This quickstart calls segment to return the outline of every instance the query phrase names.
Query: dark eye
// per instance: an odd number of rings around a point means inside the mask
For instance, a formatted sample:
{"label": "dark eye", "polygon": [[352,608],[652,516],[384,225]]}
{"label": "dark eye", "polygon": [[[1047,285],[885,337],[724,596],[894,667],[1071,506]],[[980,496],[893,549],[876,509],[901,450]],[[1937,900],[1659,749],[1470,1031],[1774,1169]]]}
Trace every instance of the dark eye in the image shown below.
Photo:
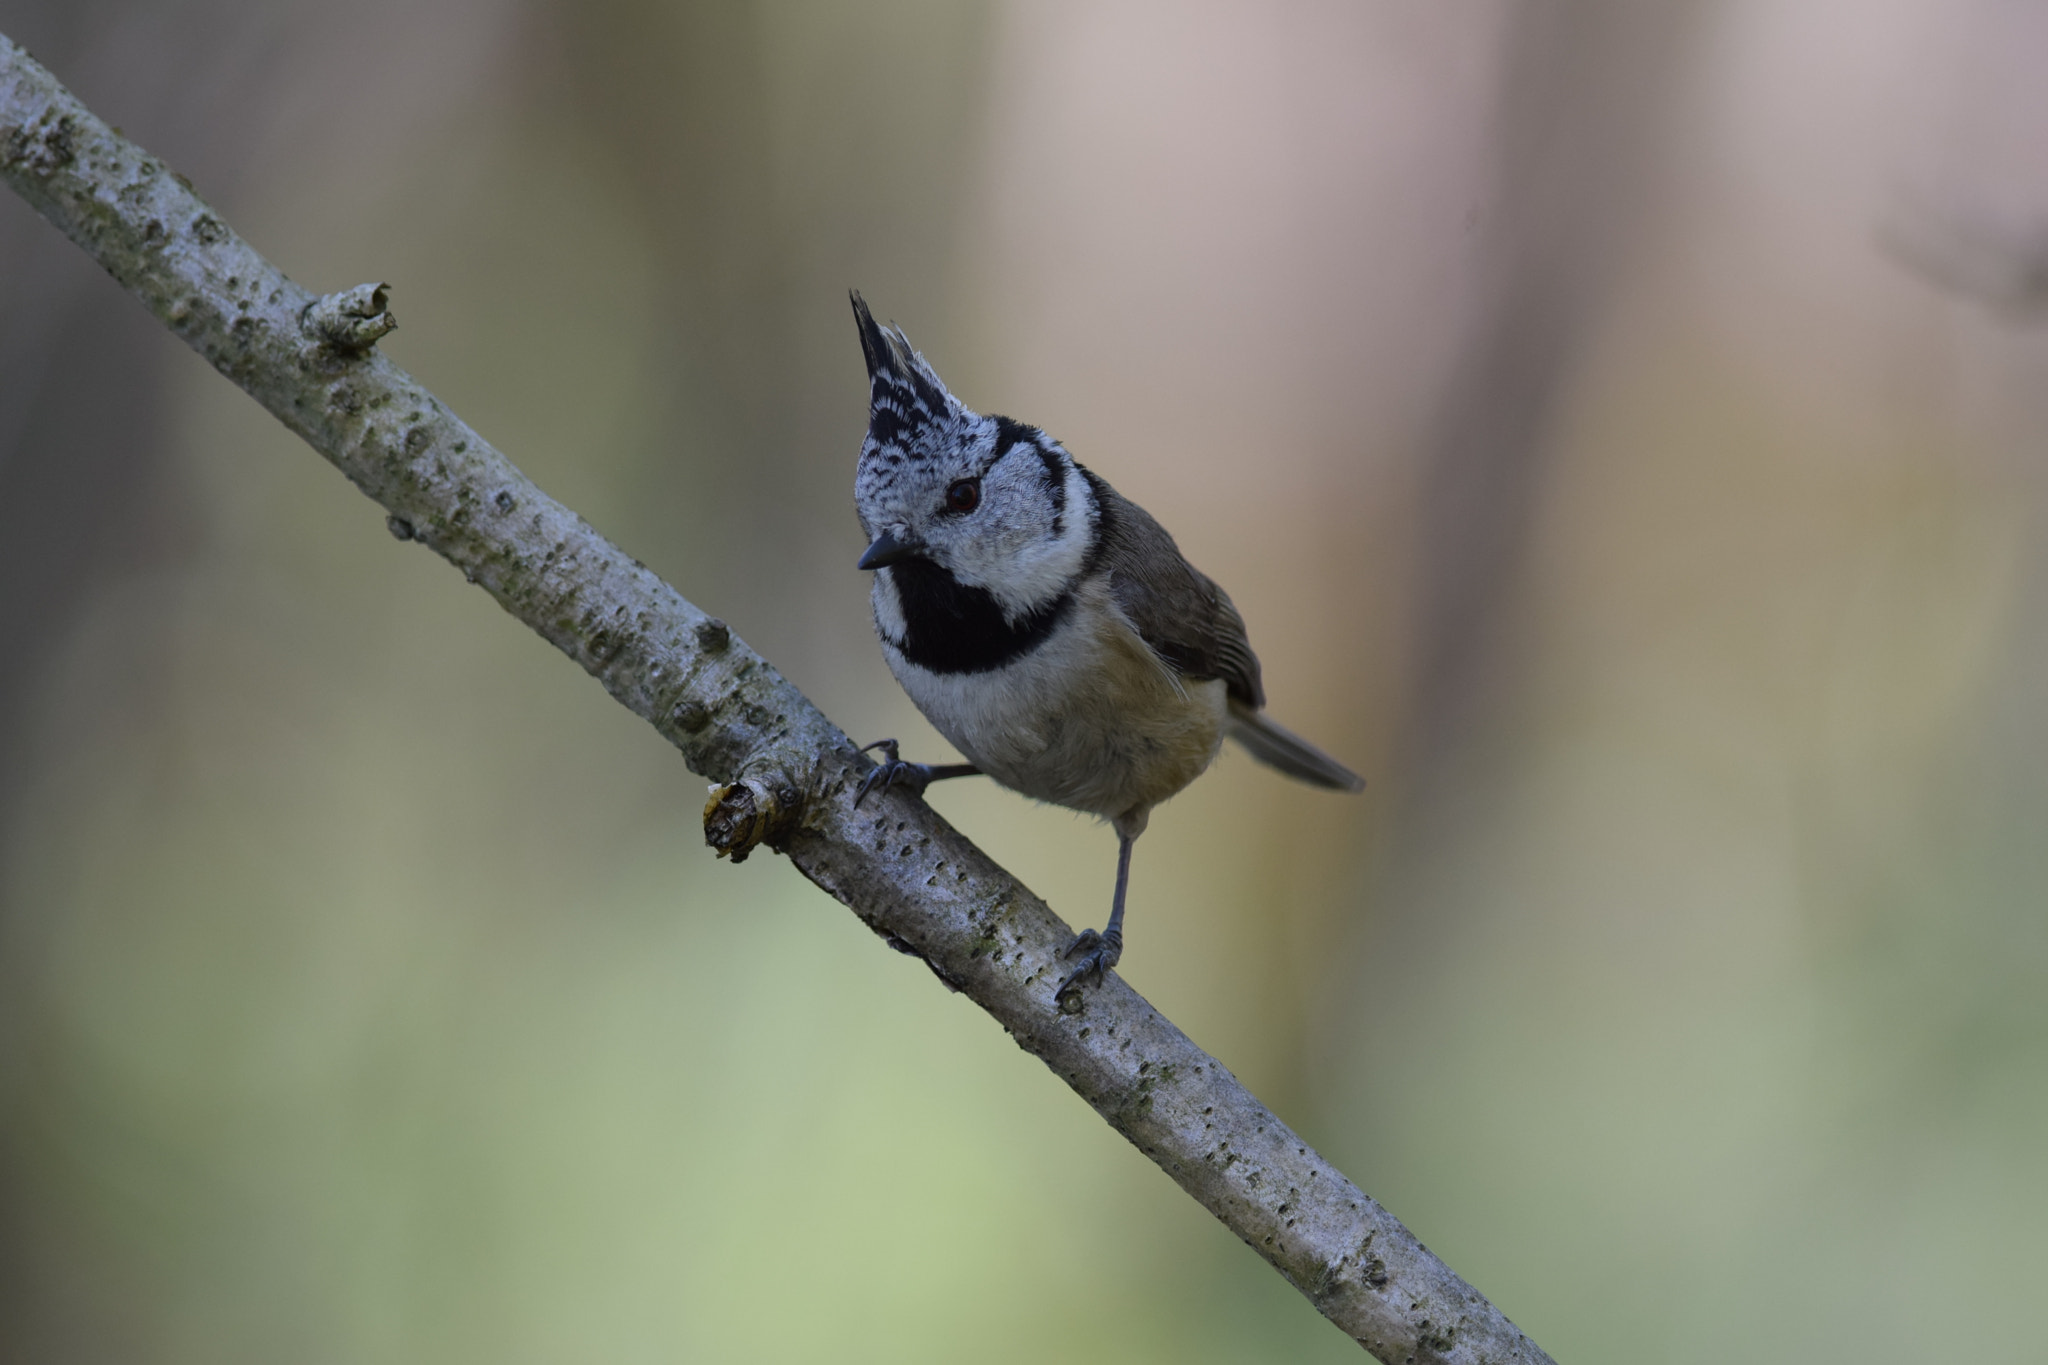
{"label": "dark eye", "polygon": [[970,478],[956,481],[946,489],[946,504],[949,511],[962,514],[972,512],[979,504],[981,492],[979,479]]}

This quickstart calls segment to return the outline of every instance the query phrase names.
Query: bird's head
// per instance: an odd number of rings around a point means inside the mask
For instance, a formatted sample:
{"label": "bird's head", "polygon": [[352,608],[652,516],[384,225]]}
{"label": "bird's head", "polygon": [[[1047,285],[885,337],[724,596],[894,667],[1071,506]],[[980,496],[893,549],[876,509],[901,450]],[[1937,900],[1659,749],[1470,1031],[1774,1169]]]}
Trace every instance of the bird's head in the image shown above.
{"label": "bird's head", "polygon": [[1096,502],[1085,475],[1059,444],[1037,429],[1004,417],[979,415],[959,402],[898,328],[879,325],[857,292],[851,297],[870,378],[870,419],[855,478],[856,509],[870,542],[857,567],[874,571],[915,559],[936,565],[964,587],[986,589],[1011,617],[1027,614],[1069,589],[1094,543]]}

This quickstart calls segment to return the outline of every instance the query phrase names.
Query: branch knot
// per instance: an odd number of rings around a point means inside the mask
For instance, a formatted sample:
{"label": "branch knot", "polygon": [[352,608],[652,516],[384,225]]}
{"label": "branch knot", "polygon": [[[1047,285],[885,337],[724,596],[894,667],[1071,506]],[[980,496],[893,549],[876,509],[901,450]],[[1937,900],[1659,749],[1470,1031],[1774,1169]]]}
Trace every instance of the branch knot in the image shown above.
{"label": "branch knot", "polygon": [[309,336],[340,351],[353,354],[364,352],[397,327],[395,317],[387,310],[389,284],[366,283],[347,290],[323,296],[310,304],[302,318],[302,326]]}
{"label": "branch knot", "polygon": [[803,799],[800,787],[786,778],[744,774],[735,783],[713,786],[703,816],[706,843],[722,858],[728,857],[736,864],[744,861],[753,849],[766,842],[773,848],[797,825],[802,815]]}

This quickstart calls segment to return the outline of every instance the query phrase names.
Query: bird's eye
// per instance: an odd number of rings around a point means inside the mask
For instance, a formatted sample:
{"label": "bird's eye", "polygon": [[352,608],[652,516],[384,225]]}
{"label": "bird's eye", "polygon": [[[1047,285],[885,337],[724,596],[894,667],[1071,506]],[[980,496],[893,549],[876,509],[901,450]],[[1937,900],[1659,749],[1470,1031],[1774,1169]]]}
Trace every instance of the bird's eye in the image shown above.
{"label": "bird's eye", "polygon": [[962,514],[972,512],[979,505],[981,493],[980,480],[971,478],[954,481],[946,491],[946,504],[949,511]]}

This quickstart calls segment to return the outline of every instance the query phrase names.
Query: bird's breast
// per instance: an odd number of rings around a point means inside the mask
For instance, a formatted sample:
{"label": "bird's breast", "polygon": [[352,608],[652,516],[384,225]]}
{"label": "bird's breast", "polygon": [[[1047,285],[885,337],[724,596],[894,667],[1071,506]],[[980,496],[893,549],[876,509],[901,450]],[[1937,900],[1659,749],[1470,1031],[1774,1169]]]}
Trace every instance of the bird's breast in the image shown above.
{"label": "bird's breast", "polygon": [[1221,681],[1183,681],[1156,658],[1113,605],[1105,582],[1081,583],[1038,638],[989,667],[966,671],[932,667],[930,650],[908,650],[885,618],[886,584],[876,584],[877,619],[890,668],[920,710],[970,761],[1001,783],[1034,798],[1111,818],[1164,801],[1201,773],[1216,755],[1225,728],[1225,689]]}

